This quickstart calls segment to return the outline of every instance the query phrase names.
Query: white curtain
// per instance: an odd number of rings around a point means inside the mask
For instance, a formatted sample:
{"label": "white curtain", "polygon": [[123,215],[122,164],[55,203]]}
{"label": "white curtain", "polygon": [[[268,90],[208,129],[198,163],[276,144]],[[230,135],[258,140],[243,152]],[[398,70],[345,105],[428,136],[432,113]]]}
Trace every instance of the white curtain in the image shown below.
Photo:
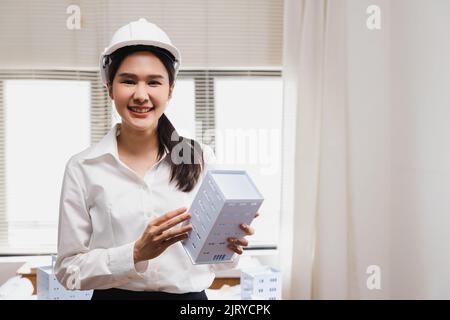
{"label": "white curtain", "polygon": [[[294,256],[291,267],[287,272],[290,277],[291,288],[285,289],[292,294],[292,298],[349,298],[349,286],[353,260],[350,249],[352,244],[351,213],[348,203],[350,193],[348,181],[348,122],[347,97],[345,4],[339,1],[285,1],[285,54],[284,58],[285,96],[285,109],[293,108],[296,112],[295,119],[296,133],[295,138],[295,174],[294,178],[295,200],[291,211],[293,215],[291,223],[286,221],[284,227],[295,226],[292,238]],[[292,114],[285,118],[285,122],[292,121]]]}
{"label": "white curtain", "polygon": [[[450,129],[448,125],[450,92],[450,3],[446,0],[401,0],[393,2],[386,0],[285,0],[283,69],[284,83],[284,169],[284,177],[281,255],[281,267],[283,272],[284,299],[364,299],[409,298],[413,299],[450,298],[450,222],[450,152]],[[366,26],[367,8],[375,4],[381,11],[381,30],[371,30]],[[379,269],[380,287],[367,286],[373,271],[372,265]]]}

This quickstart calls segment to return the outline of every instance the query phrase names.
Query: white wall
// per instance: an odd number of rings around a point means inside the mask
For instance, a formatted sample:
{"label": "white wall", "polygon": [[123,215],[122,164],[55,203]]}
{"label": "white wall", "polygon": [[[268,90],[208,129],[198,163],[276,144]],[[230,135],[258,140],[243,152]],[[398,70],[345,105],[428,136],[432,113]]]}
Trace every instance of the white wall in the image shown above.
{"label": "white wall", "polygon": [[392,19],[391,50],[391,116],[391,179],[392,183],[391,232],[391,278],[389,279],[392,298],[438,298],[450,299],[450,0],[397,0],[392,2],[391,13]]}
{"label": "white wall", "polygon": [[[351,212],[354,228],[349,236],[354,238],[352,251],[354,256],[356,276],[352,281],[351,295],[360,298],[405,298],[409,299],[450,298],[450,98],[450,0],[407,0],[385,1],[347,0],[348,42],[349,102],[351,189]],[[371,31],[364,27],[365,9],[372,4],[380,6],[382,14],[382,30]],[[365,270],[369,264],[380,265],[382,273],[382,290],[368,290],[365,281],[367,277]]]}

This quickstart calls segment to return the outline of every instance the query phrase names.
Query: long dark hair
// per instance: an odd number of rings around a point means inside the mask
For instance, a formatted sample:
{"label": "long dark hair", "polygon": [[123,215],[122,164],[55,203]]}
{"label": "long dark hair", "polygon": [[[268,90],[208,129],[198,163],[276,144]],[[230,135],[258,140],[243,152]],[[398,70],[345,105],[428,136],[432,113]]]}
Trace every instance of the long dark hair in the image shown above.
{"label": "long dark hair", "polygon": [[[183,192],[189,192],[194,188],[198,181],[204,166],[203,152],[198,142],[194,140],[179,136],[176,130],[165,114],[163,113],[158,122],[157,131],[159,144],[158,159],[162,157],[166,148],[169,153],[167,157],[171,168],[171,175],[170,182],[176,180],[176,187]],[[162,62],[166,69],[169,77],[169,86],[171,87],[175,81],[174,56],[168,51],[158,47],[142,45],[122,47],[110,55],[110,63],[108,69],[108,77],[109,83],[111,86],[116,73],[125,57],[135,52],[142,51],[151,52]],[[178,153],[176,157],[183,160],[179,163],[174,162],[172,156],[172,152]],[[173,149],[177,146],[176,151]]]}

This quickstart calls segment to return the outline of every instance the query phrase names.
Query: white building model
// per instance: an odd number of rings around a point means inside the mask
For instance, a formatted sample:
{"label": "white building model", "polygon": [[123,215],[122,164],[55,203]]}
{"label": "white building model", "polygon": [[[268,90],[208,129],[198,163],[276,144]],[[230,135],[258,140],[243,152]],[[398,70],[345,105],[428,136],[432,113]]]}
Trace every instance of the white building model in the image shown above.
{"label": "white building model", "polygon": [[80,291],[81,290],[68,290],[63,287],[58,281],[54,273],[54,268],[55,256],[52,256],[52,266],[45,266],[37,268],[37,296],[38,300],[90,300],[93,294],[93,290]]}
{"label": "white building model", "polygon": [[245,236],[244,231],[239,227],[240,223],[249,225],[254,218],[264,199],[246,172],[238,170],[208,170],[188,212],[192,214],[192,218],[185,224],[190,223],[194,226],[187,239],[183,241],[183,245],[194,264],[205,264],[231,262],[234,252],[227,248],[227,238],[231,237],[240,238]]}
{"label": "white building model", "polygon": [[281,274],[279,270],[271,267],[263,266],[241,270],[241,277],[240,281],[241,291],[241,300],[281,300]]}

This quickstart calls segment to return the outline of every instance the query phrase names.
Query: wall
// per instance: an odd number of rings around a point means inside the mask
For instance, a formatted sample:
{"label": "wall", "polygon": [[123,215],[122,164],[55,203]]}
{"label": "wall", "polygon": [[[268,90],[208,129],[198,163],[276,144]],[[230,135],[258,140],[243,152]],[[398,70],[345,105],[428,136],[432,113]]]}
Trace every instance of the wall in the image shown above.
{"label": "wall", "polygon": [[394,18],[391,37],[391,117],[391,183],[392,190],[390,255],[391,263],[391,271],[390,285],[392,298],[431,299],[450,299],[450,291],[450,125],[450,2],[446,0],[397,0],[392,2],[391,12]]}
{"label": "wall", "polygon": [[[353,220],[354,256],[356,275],[353,279],[352,295],[359,298],[450,299],[450,291],[450,169],[450,2],[446,0],[417,0],[371,1],[349,0],[347,4],[348,23],[349,121],[351,184],[351,213]],[[365,9],[372,4],[380,5],[382,13],[382,29],[374,32],[362,27]],[[382,273],[382,290],[368,290],[365,281],[367,277],[364,269],[371,264],[380,265]]]}

